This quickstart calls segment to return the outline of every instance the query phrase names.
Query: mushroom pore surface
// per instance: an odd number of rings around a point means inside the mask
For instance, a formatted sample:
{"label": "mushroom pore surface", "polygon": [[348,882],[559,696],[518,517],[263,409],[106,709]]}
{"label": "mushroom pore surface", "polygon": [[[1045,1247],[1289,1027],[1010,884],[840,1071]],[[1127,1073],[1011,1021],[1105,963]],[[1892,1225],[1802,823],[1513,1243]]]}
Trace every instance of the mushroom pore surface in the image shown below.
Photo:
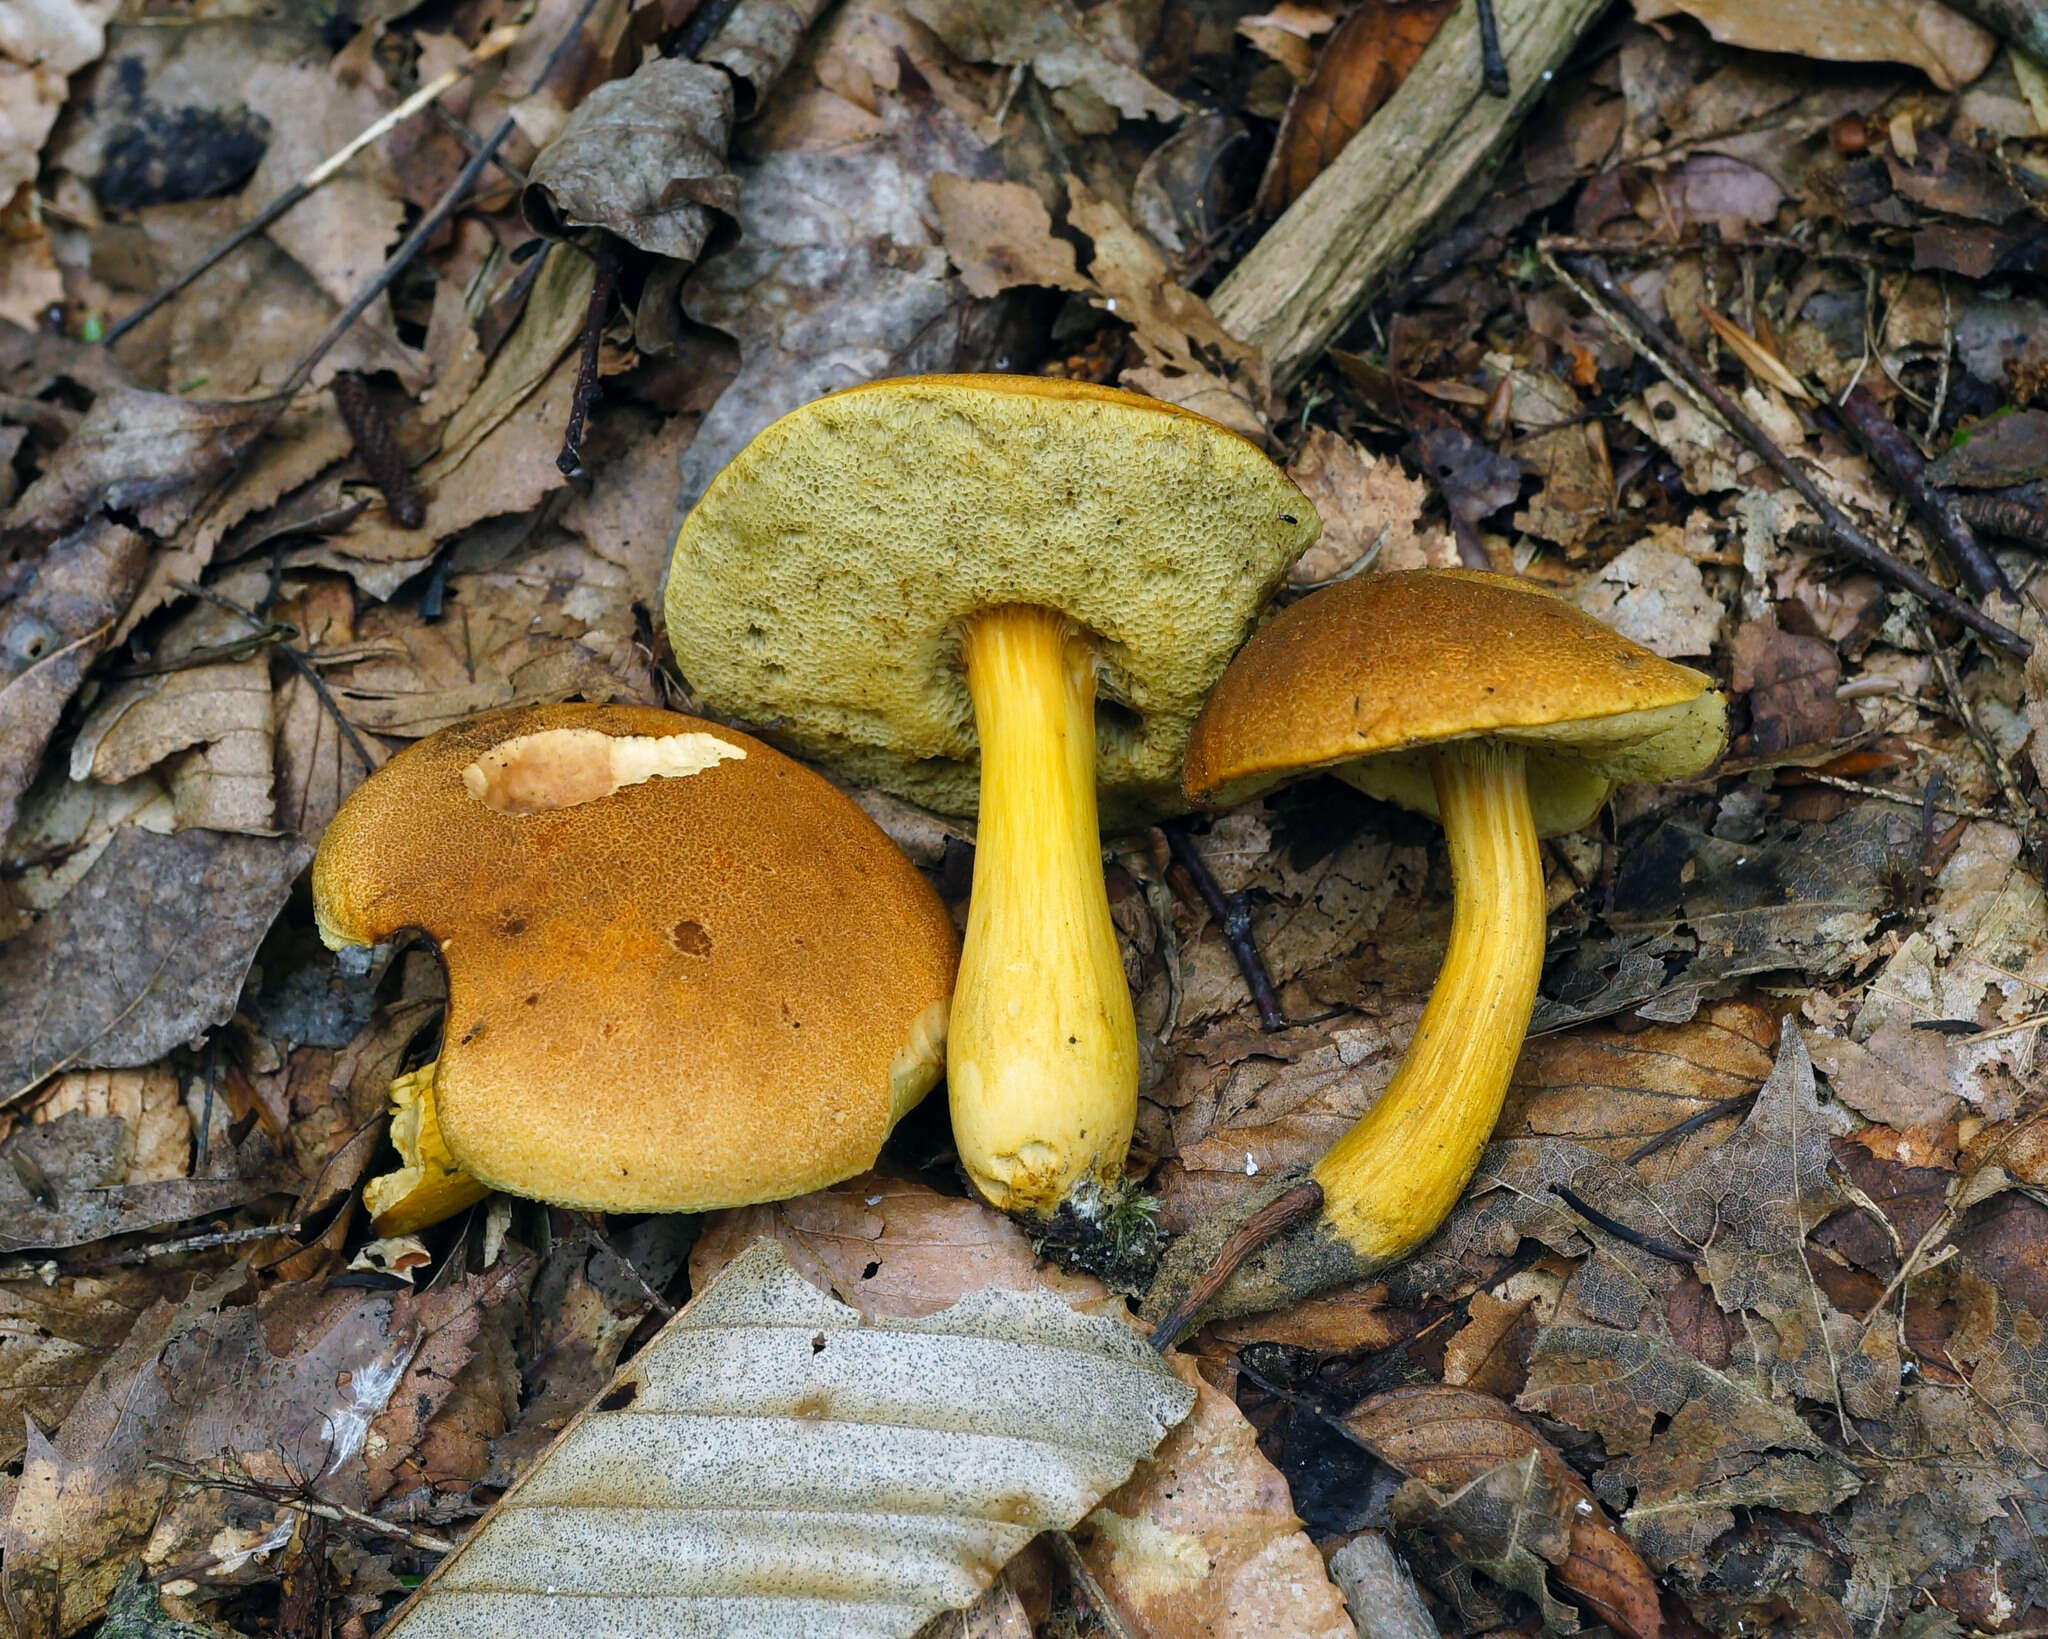
{"label": "mushroom pore surface", "polygon": [[1288,567],[1321,528],[1310,503],[1255,446],[1213,423],[1130,393],[1020,377],[925,377],[879,383],[821,399],[774,422],[718,474],[679,532],[666,594],[666,617],[677,659],[695,693],[722,715],[775,725],[775,734],[851,777],[948,813],[974,813],[978,779],[974,714],[958,661],[962,623],[979,611],[1009,604],[1060,610],[1094,641],[1099,693],[1097,778],[1107,816],[1127,817],[1179,808],[1179,755],[1204,697]]}

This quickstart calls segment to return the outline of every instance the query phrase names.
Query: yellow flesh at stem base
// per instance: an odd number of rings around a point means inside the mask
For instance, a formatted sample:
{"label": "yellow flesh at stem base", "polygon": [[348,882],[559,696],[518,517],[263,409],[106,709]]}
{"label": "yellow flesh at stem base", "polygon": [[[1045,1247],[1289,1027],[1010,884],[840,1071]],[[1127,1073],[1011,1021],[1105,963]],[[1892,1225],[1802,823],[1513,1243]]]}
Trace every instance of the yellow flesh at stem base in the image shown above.
{"label": "yellow flesh at stem base", "polygon": [[1138,1070],[1135,1021],[1103,882],[1095,790],[1094,666],[1089,642],[1064,616],[1042,609],[1007,605],[978,613],[966,624],[963,652],[981,747],[979,825],[971,902],[948,1036],[948,1085],[957,1150],[974,1185],[994,1206],[1010,1212],[1048,1218],[1085,1184],[1108,1185],[1120,1176],[1135,1117]]}
{"label": "yellow flesh at stem base", "polygon": [[1546,905],[1540,856],[1520,746],[1489,738],[1452,742],[1431,752],[1432,771],[1450,857],[1454,894],[1453,923],[1445,959],[1411,1044],[1382,1098],[1312,1170],[1325,1191],[1324,1222],[1366,1261],[1378,1267],[1426,1240],[1448,1214],[1468,1182],[1498,1117],[1531,1015],[1545,948]]}

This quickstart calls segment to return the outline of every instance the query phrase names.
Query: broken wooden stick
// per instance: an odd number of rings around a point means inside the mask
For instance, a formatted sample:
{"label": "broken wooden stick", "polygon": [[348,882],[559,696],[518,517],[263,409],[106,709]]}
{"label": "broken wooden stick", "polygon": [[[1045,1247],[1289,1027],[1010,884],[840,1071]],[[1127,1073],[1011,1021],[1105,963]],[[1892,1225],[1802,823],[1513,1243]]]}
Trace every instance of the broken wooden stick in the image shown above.
{"label": "broken wooden stick", "polygon": [[1303,375],[1435,223],[1471,198],[1566,55],[1606,7],[1605,0],[1496,0],[1493,9],[1512,90],[1506,98],[1490,96],[1482,80],[1479,20],[1471,5],[1454,9],[1408,78],[1368,124],[1265,234],[1209,299],[1223,328],[1264,353],[1276,388],[1284,390]]}

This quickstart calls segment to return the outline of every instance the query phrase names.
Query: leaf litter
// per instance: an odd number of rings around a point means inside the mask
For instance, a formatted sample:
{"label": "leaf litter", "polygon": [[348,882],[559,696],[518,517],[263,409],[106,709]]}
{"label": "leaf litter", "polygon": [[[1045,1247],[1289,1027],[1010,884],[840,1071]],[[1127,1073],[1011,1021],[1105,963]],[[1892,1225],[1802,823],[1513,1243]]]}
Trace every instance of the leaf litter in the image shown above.
{"label": "leaf litter", "polygon": [[[483,709],[570,698],[688,705],[660,638],[659,591],[676,513],[768,419],[825,391],[908,370],[1007,369],[1125,386],[1220,418],[1283,461],[1326,525],[1281,597],[1352,574],[1481,563],[1525,576],[1730,690],[1736,741],[1711,778],[1624,796],[1592,830],[1545,844],[1551,939],[1536,1023],[1479,1177],[1432,1243],[1378,1280],[1207,1329],[1146,1381],[1192,1412],[1057,1515],[1073,1537],[1010,1556],[1037,1516],[981,1537],[904,1623],[987,1589],[939,1632],[1019,1638],[1377,1632],[1337,1585],[1388,1558],[1437,1632],[2004,1634],[2048,1622],[2040,1027],[2048,1018],[2039,780],[2048,763],[2048,676],[1835,554],[1819,502],[1945,586],[1983,570],[1947,561],[1961,516],[2020,603],[1983,606],[2040,643],[2044,74],[1998,2],[1646,0],[1607,11],[1482,177],[1300,382],[1276,393],[1266,359],[1218,321],[1215,288],[1346,144],[1399,140],[1373,117],[1447,8],[875,0],[842,7],[576,4],[326,17],[51,0],[0,41],[0,119],[13,134],[0,219],[0,1415],[0,1610],[35,1638],[128,1621],[367,1636],[423,1577],[450,1591],[510,1527],[565,1433],[633,1416],[607,1390],[653,1380],[674,1337],[727,1347],[719,1271],[787,1263],[768,1285],[845,1337],[930,1337],[963,1302],[1091,1329],[1128,1313],[1124,1297],[966,1197],[935,1114],[907,1121],[878,1171],[794,1201],[696,1219],[606,1219],[498,1199],[402,1245],[374,1242],[360,1186],[388,1168],[388,1084],[434,1055],[443,990],[432,951],[403,943],[343,972],[313,938],[303,864],[347,792],[405,744]],[[1189,841],[1265,954],[1283,1028],[1266,1029],[1209,905],[1160,833],[1107,839],[1111,896],[1147,1047],[1133,1175],[1153,1204],[1133,1254],[1323,1151],[1379,1095],[1412,1031],[1449,928],[1449,870],[1434,832],[1329,780],[1193,821]],[[519,37],[130,329],[116,327],[321,162],[507,23]],[[856,792],[963,911],[973,829]],[[377,270],[508,116],[494,163],[392,281]],[[1812,479],[1805,495],[1670,364],[1674,345]],[[1918,461],[1900,480],[1834,409],[1853,384]],[[1587,301],[1590,256],[1648,322]],[[308,364],[339,309],[368,290],[364,315]],[[344,420],[330,384],[346,372],[373,420]],[[928,1410],[959,1388],[920,1374],[910,1402]]]}

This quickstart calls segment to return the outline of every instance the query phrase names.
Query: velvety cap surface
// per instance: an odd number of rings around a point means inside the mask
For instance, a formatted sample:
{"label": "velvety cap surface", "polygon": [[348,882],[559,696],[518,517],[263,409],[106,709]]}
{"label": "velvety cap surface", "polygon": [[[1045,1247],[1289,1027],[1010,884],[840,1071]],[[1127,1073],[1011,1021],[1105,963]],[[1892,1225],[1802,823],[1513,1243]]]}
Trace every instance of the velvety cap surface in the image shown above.
{"label": "velvety cap surface", "polygon": [[1617,782],[1683,778],[1709,766],[1725,744],[1725,703],[1701,672],[1666,661],[1550,593],[1504,576],[1465,570],[1425,570],[1355,578],[1318,591],[1280,613],[1249,642],[1218,683],[1187,746],[1184,779],[1191,799],[1231,803],[1292,775],[1331,769],[1369,793],[1435,816],[1435,794],[1423,747],[1490,733],[1528,745],[1531,794],[1538,825],[1548,835],[1585,825]]}
{"label": "velvety cap surface", "polygon": [[937,1079],[956,955],[955,931],[937,894],[874,824],[821,777],[752,738],[695,718],[641,707],[566,705],[499,712],[452,727],[401,752],[351,796],[324,835],[313,866],[316,913],[329,944],[373,943],[415,926],[438,940],[451,992],[434,1092],[442,1134],[459,1163],[489,1185],[571,1206],[634,1211],[702,1210],[800,1194],[867,1168],[897,1117]]}
{"label": "velvety cap surface", "polygon": [[1177,805],[1180,755],[1203,698],[1288,566],[1321,530],[1311,504],[1252,443],[1206,419],[1136,394],[1031,376],[931,376],[888,381],[823,398],[776,421],[721,471],[682,526],[670,570],[665,609],[672,645],[691,688],[718,712],[760,724],[850,776],[947,812],[973,813],[978,782],[974,718],[957,657],[960,623],[978,610],[1010,603],[1061,609],[1099,640],[1100,693],[1113,707],[1099,721],[1098,781],[1110,812]]}

